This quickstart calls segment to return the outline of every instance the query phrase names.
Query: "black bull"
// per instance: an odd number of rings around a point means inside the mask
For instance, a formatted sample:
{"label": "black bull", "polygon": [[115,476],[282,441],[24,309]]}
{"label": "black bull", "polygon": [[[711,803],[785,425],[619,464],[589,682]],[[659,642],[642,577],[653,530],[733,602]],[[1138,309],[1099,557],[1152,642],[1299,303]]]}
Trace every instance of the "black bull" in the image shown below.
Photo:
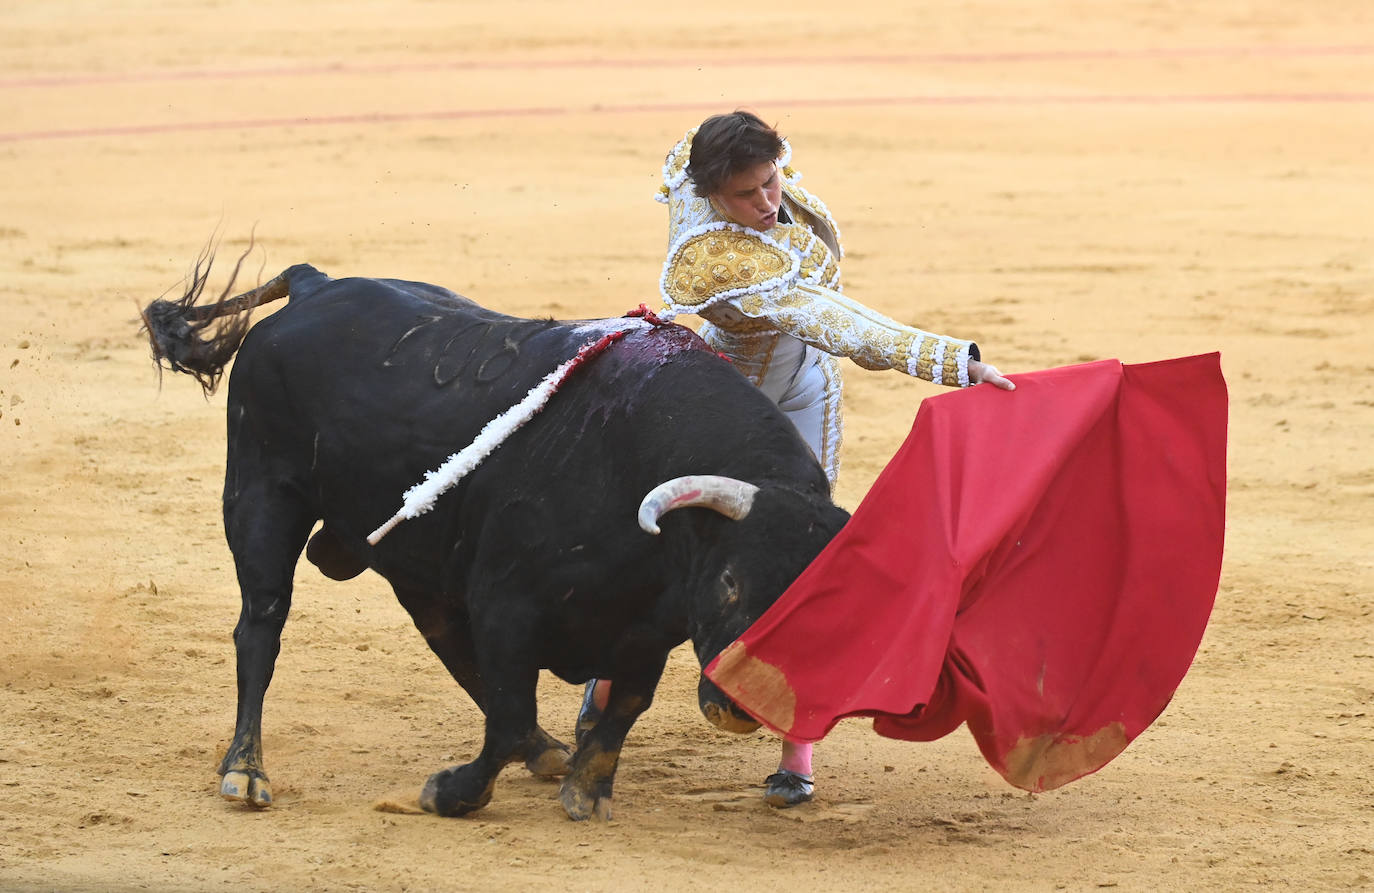
{"label": "black bull", "polygon": [[[461,815],[487,804],[500,769],[520,759],[537,775],[563,775],[559,798],[572,819],[608,815],[621,745],[635,720],[649,706],[670,650],[690,638],[703,667],[766,609],[837,532],[849,516],[832,503],[823,469],[775,405],[686,328],[631,319],[577,323],[521,319],[494,313],[437,286],[389,279],[331,279],[308,265],[296,265],[249,294],[197,307],[208,263],[180,301],[154,301],[143,314],[156,358],[212,387],[238,348],[229,388],[224,523],[241,590],[242,610],[235,632],[238,702],[236,731],[220,766],[222,795],[260,807],[272,802],[261,753],[261,713],[291,600],[293,572],[302,550],[327,576],[344,580],[370,568],[385,578],[429,645],[486,716],[484,746],[474,761],[434,773],[420,794],[422,806],[441,815]],[[402,495],[585,344],[616,328],[626,335],[570,377],[544,408],[424,514],[400,524],[374,547],[366,537],[400,507]],[[608,708],[574,755],[538,725],[535,684],[542,668],[573,684],[595,677],[615,680]],[[661,536],[651,535],[636,522],[642,499],[662,483],[691,475],[723,476],[746,494],[742,505],[664,515]],[[723,727],[755,729],[704,676],[698,692],[703,713]],[[289,295],[288,305],[249,328],[247,308]],[[669,484],[671,507],[687,504]]]}

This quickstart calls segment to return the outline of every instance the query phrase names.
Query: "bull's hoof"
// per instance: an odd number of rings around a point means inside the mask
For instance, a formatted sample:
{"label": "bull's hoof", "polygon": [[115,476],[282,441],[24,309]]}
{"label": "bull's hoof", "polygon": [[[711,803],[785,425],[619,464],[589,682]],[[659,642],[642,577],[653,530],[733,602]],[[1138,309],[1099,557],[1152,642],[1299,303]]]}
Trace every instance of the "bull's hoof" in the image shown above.
{"label": "bull's hoof", "polygon": [[273,799],[268,778],[263,773],[241,770],[225,771],[221,782],[220,793],[225,799],[242,802],[257,808],[265,808],[271,805]]}
{"label": "bull's hoof", "polygon": [[595,743],[589,743],[586,749],[580,750],[574,758],[572,771],[560,786],[560,801],[569,817],[577,822],[595,817],[604,820],[610,820],[613,787],[619,752],[606,752],[597,750]]}
{"label": "bull's hoof", "polygon": [[[610,785],[592,784],[590,790],[576,784],[573,776],[568,776],[561,785],[559,799],[569,818],[575,821],[583,821],[594,818],[609,822],[612,816]],[[603,786],[605,790],[604,795],[597,792]]]}
{"label": "bull's hoof", "polygon": [[550,738],[551,745],[528,757],[525,761],[525,767],[534,776],[542,778],[557,778],[565,776],[569,773],[572,756],[572,749]]}
{"label": "bull's hoof", "polygon": [[451,817],[461,816],[484,807],[491,799],[495,783],[494,776],[483,785],[476,772],[471,771],[472,763],[442,770],[430,776],[420,793],[419,802],[422,809],[440,816]]}

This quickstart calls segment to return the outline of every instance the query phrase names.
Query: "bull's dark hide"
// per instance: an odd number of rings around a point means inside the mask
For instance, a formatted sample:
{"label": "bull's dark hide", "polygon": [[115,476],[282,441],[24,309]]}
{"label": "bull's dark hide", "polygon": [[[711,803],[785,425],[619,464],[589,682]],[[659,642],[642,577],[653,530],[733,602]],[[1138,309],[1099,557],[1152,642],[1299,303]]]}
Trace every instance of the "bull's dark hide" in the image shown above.
{"label": "bull's dark hide", "polygon": [[[272,800],[261,757],[261,711],[291,599],[293,569],[309,539],[309,558],[330,577],[345,578],[369,568],[387,579],[435,653],[487,716],[483,749],[472,762],[436,773],[425,787],[421,803],[440,814],[462,814],[486,804],[501,767],[518,759],[540,774],[567,774],[559,797],[572,818],[608,813],[620,745],[637,716],[648,707],[670,649],[689,639],[704,665],[766,609],[843,525],[848,515],[833,505],[822,469],[776,406],[686,328],[632,319],[567,322],[515,318],[491,311],[438,286],[387,279],[334,279],[300,264],[249,295],[210,307],[192,307],[204,283],[199,274],[183,301],[152,304],[144,315],[158,358],[213,385],[242,338],[230,377],[224,520],[242,591],[243,609],[234,634],[238,655],[239,706],[236,733],[221,766],[223,795],[263,807]],[[404,493],[590,340],[612,330],[625,336],[570,378],[544,409],[438,501],[433,511],[401,524],[373,548],[364,538],[394,511]],[[576,755],[544,732],[536,722],[535,685],[541,668],[576,684],[592,676],[615,679],[611,703]],[[635,518],[641,498],[664,480],[702,474],[730,477],[759,488],[748,513],[736,521],[700,508],[665,515],[659,537],[642,531]],[[242,307],[284,296],[290,303],[248,330]],[[716,687],[701,680],[702,709],[729,704]]]}

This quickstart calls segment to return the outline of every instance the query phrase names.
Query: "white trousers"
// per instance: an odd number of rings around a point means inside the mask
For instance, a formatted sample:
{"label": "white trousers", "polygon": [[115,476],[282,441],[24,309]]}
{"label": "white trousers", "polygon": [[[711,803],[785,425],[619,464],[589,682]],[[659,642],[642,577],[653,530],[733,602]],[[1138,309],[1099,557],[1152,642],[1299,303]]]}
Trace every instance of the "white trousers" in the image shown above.
{"label": "white trousers", "polygon": [[837,479],[842,428],[841,407],[842,383],[836,359],[793,338],[781,336],[759,386],[779,407],[792,422],[821,464],[832,487]]}

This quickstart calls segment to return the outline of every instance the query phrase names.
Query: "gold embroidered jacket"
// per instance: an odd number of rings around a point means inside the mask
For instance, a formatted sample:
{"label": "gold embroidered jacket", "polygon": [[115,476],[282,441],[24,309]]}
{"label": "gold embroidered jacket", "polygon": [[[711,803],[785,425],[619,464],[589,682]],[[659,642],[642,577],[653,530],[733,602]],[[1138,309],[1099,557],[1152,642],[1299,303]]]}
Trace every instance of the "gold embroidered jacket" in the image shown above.
{"label": "gold embroidered jacket", "polygon": [[664,166],[658,199],[670,206],[669,247],[660,283],[662,295],[671,313],[695,312],[712,324],[701,332],[713,348],[731,357],[745,374],[761,385],[782,337],[793,338],[828,354],[846,357],[867,369],[892,369],[948,386],[968,386],[968,361],[979,357],[976,344],[903,325],[841,294],[839,262],[843,255],[838,226],[822,201],[799,185],[801,175],[790,166],[790,147],[785,146],[779,165],[783,191],[781,222],[765,233],[732,223],[709,199],[694,195],[686,170],[694,129],[675,146]]}

